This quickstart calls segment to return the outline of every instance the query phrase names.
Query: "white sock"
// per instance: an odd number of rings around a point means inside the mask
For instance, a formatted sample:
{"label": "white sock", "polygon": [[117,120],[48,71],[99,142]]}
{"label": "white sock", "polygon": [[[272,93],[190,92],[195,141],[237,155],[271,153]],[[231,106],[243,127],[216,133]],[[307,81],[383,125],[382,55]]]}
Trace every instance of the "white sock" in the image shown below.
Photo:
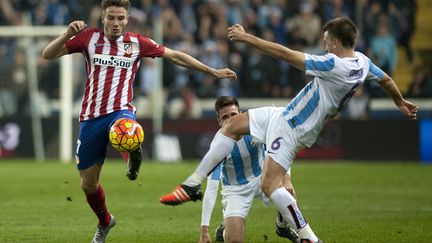
{"label": "white sock", "polygon": [[218,131],[215,136],[210,146],[209,150],[203,158],[198,166],[192,175],[187,178],[183,184],[190,186],[195,186],[200,185],[207,176],[223,159],[229,155],[233,148],[236,141],[224,135],[219,131]]}
{"label": "white sock", "polygon": [[182,184],[193,187],[196,186],[200,185],[204,181],[205,177],[202,177],[194,172],[194,173],[189,176]]}
{"label": "white sock", "polygon": [[293,229],[296,230],[300,238],[308,239],[316,242],[318,239],[304,218],[299,208],[297,207],[296,200],[287,190],[281,187],[277,189],[271,194],[270,198],[284,218]]}
{"label": "white sock", "polygon": [[318,241],[318,238],[314,233],[311,228],[309,224],[306,225],[306,226],[302,228],[297,231],[298,234],[300,239],[305,238],[303,239],[308,239],[313,241],[316,242]]}

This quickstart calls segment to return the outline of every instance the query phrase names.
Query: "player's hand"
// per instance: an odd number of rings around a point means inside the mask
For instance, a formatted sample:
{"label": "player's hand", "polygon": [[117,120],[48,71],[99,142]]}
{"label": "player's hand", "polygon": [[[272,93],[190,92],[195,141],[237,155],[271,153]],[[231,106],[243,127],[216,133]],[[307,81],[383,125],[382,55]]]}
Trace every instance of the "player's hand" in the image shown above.
{"label": "player's hand", "polygon": [[217,69],[219,70],[214,69],[211,74],[220,79],[223,78],[227,78],[231,80],[236,80],[237,78],[237,76],[235,72],[228,68],[223,68],[225,69]]}
{"label": "player's hand", "polygon": [[240,24],[236,24],[228,28],[228,36],[229,40],[234,41],[244,41],[247,35],[247,34],[244,29]]}
{"label": "player's hand", "polygon": [[210,235],[208,231],[208,226],[203,226],[202,225],[201,230],[200,236],[199,243],[212,243]]}
{"label": "player's hand", "polygon": [[68,26],[67,30],[67,34],[68,38],[70,38],[76,35],[86,28],[87,26],[84,21],[72,21]]}
{"label": "player's hand", "polygon": [[398,105],[398,107],[402,113],[410,119],[413,120],[417,120],[417,113],[419,109],[418,106],[408,101],[404,100]]}

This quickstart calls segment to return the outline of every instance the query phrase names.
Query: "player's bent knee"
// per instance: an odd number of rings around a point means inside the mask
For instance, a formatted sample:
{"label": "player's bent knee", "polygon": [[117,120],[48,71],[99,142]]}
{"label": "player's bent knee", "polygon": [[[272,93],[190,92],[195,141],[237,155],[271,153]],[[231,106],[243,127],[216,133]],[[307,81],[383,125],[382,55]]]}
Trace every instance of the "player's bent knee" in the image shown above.
{"label": "player's bent knee", "polygon": [[237,137],[234,126],[228,121],[226,122],[225,122],[220,131],[223,135],[232,139],[235,139]]}
{"label": "player's bent knee", "polygon": [[242,243],[243,241],[242,237],[239,236],[239,234],[230,234],[226,232],[224,236],[224,242],[233,243]]}
{"label": "player's bent knee", "polygon": [[246,113],[242,113],[240,114],[232,117],[224,122],[222,126],[220,131],[226,136],[236,140],[238,140],[241,135],[249,134],[249,125],[248,116],[243,114],[247,114]]}
{"label": "player's bent knee", "polygon": [[81,183],[81,187],[83,191],[84,191],[86,195],[93,193],[97,190],[97,184],[91,184]]}

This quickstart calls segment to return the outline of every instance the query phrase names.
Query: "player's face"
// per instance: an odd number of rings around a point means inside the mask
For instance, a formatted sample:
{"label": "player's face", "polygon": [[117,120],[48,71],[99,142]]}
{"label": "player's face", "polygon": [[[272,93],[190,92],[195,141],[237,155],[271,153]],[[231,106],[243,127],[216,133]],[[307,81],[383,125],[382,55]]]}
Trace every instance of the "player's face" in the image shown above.
{"label": "player's face", "polygon": [[111,6],[107,8],[106,8],[102,16],[102,22],[104,26],[104,34],[110,39],[116,39],[121,36],[125,29],[128,22],[128,14],[126,9],[122,7]]}
{"label": "player's face", "polygon": [[225,106],[223,107],[219,110],[217,119],[220,126],[222,126],[224,122],[230,118],[239,114],[240,114],[240,112],[237,106],[233,105],[229,106]]}
{"label": "player's face", "polygon": [[336,38],[332,38],[328,33],[328,31],[325,31],[323,35],[323,38],[325,46],[326,51],[330,53],[334,53],[334,51],[336,48]]}

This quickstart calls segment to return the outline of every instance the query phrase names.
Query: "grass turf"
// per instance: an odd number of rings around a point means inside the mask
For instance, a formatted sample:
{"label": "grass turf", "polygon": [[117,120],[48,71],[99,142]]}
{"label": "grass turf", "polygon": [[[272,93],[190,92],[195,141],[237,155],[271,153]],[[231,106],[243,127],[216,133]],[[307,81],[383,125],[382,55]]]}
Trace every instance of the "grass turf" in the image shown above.
{"label": "grass turf", "polygon": [[[432,166],[422,165],[418,163],[358,162],[319,162],[297,161],[293,168],[293,182],[297,192],[299,206],[316,233],[324,242],[432,242]],[[74,164],[62,164],[54,161],[42,163],[16,160],[1,160],[0,168],[0,242],[90,242],[96,228],[97,220],[91,211],[79,186],[79,177]],[[117,217],[117,224],[109,234],[108,242],[198,242],[199,232],[201,203],[188,203],[179,207],[168,207],[161,205],[158,201],[159,196],[170,191],[196,167],[197,163],[165,164],[144,162],[138,180],[131,182],[125,176],[125,166],[122,161],[107,161],[102,171],[101,182],[105,190],[108,209]],[[274,225],[275,211],[274,206],[266,207],[256,200],[247,220],[246,235],[246,242],[288,242],[274,235]],[[213,232],[222,219],[219,197],[212,219],[211,231]]]}

